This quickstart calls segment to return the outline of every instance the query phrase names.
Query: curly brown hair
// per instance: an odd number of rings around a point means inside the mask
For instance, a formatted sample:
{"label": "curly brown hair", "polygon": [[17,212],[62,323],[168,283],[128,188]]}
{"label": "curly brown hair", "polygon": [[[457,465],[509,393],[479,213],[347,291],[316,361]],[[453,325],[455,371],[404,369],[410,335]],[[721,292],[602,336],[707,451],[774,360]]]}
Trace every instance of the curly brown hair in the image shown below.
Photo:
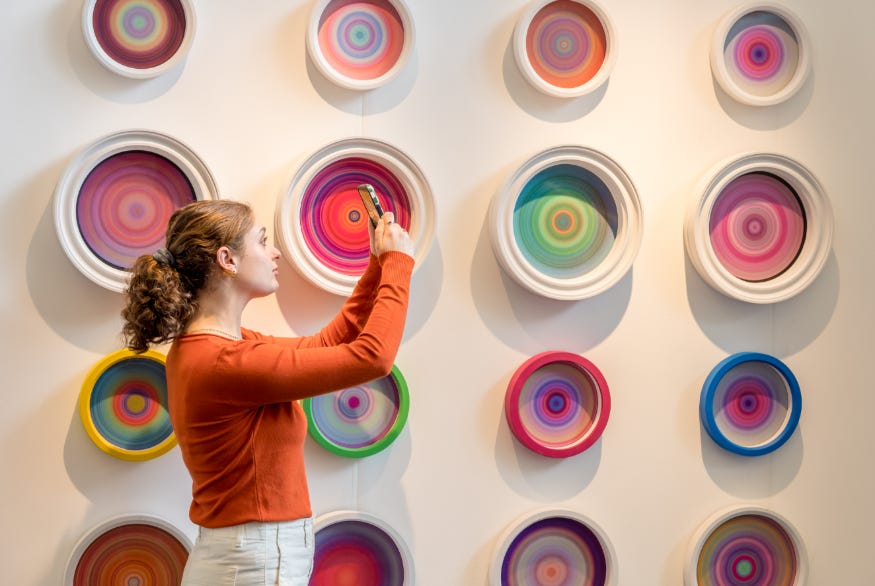
{"label": "curly brown hair", "polygon": [[137,353],[145,352],[151,344],[170,342],[183,332],[198,308],[198,296],[217,268],[217,251],[224,245],[235,251],[242,251],[244,235],[254,226],[254,216],[251,207],[245,203],[228,200],[205,200],[191,203],[175,211],[169,221],[165,237],[166,250],[138,257],[131,269],[131,276],[125,291],[126,303],[121,313],[124,322],[122,332],[127,347]]}

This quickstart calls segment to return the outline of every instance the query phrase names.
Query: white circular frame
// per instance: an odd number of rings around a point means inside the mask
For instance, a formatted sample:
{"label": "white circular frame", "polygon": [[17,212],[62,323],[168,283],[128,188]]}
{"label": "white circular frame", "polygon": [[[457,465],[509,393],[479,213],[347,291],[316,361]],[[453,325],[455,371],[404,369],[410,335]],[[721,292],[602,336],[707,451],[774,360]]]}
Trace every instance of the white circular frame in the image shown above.
{"label": "white circular frame", "polygon": [[356,79],[343,74],[336,70],[324,56],[319,41],[319,24],[322,16],[328,6],[333,0],[317,0],[311,12],[306,33],[306,47],[311,59],[323,76],[333,83],[344,88],[359,91],[371,90],[385,85],[397,77],[406,65],[414,51],[416,35],[414,21],[407,4],[402,0],[387,0],[395,9],[400,18],[404,32],[404,38],[400,55],[394,65],[385,73],[375,78],[367,79]]}
{"label": "white circular frame", "polygon": [[384,532],[395,544],[401,556],[404,574],[404,580],[402,586],[413,586],[415,581],[414,558],[407,544],[398,532],[386,522],[372,514],[360,511],[346,510],[338,510],[318,516],[314,521],[314,535],[323,529],[340,522],[351,521],[359,522],[374,526]]}
{"label": "white circular frame", "polygon": [[100,64],[113,73],[132,79],[146,79],[156,77],[176,67],[187,55],[193,42],[196,30],[196,15],[191,0],[178,0],[183,9],[186,21],[185,32],[181,44],[175,53],[166,61],[157,66],[143,69],[130,67],[118,62],[105,52],[99,42],[93,27],[93,13],[97,0],[85,0],[82,13],[82,27],[85,41],[88,47]]}
{"label": "white circular frame", "polygon": [[617,49],[617,37],[613,23],[603,8],[592,0],[571,0],[590,10],[597,16],[605,32],[606,42],[605,59],[597,72],[590,80],[579,86],[568,88],[557,86],[548,82],[539,75],[532,66],[528,56],[526,45],[526,38],[533,19],[542,8],[557,0],[536,0],[526,6],[515,26],[513,40],[513,54],[518,67],[524,77],[534,88],[543,93],[557,98],[572,98],[582,96],[592,92],[604,84],[612,72],[616,61]]}
{"label": "white circular frame", "polygon": [[[599,151],[582,146],[566,145],[551,148],[535,155],[523,164],[494,196],[489,209],[489,225],[493,251],[504,270],[520,284],[538,295],[559,300],[578,300],[596,295],[608,289],[621,279],[631,266],[639,249],[643,228],[641,204],[633,181],[616,162]],[[558,278],[543,274],[527,260],[518,246],[514,234],[514,208],[520,192],[531,178],[543,170],[561,164],[568,164],[583,168],[597,176],[612,193],[617,211],[617,233],[612,247],[606,258],[592,270],[573,278]]]}
{"label": "white circular frame", "polygon": [[[698,191],[699,195],[688,206],[684,230],[684,242],[690,260],[703,279],[716,290],[728,296],[745,302],[763,304],[775,303],[791,298],[806,288],[820,273],[829,256],[834,228],[831,205],[821,185],[814,175],[800,163],[783,155],[768,153],[755,153],[744,155],[718,166]],[[796,259],[783,273],[769,280],[757,282],[745,281],[730,273],[719,261],[710,241],[710,218],[712,209],[723,189],[736,178],[751,173],[766,173],[778,177],[789,185],[799,198],[806,218],[806,231],[802,248]]]}
{"label": "white circular frame", "polygon": [[218,199],[216,183],[209,169],[191,149],[178,140],[165,134],[144,130],[128,130],[105,136],[79,152],[68,165],[57,185],[54,194],[54,220],[57,236],[66,254],[76,268],[92,281],[105,288],[117,292],[123,292],[131,273],[108,265],[88,247],[79,229],[77,217],[77,202],[82,185],[94,168],[111,156],[133,150],[150,152],[161,156],[171,161],[185,174],[192,186],[197,200]]}
{"label": "white circular frame", "polygon": [[349,296],[361,275],[349,275],[336,271],[325,265],[310,251],[301,231],[301,200],[311,180],[323,169],[334,162],[352,157],[364,158],[380,164],[388,170],[400,181],[409,197],[411,221],[408,231],[415,244],[415,271],[428,253],[435,233],[435,206],[432,190],[426,177],[415,161],[399,149],[382,141],[366,138],[346,138],[328,144],[305,159],[298,167],[286,192],[278,199],[275,217],[275,229],[278,245],[302,276],[318,287],[335,294]]}
{"label": "white circular frame", "polygon": [[[806,81],[811,69],[811,44],[808,32],[802,21],[792,12],[782,4],[766,0],[751,2],[738,7],[725,15],[716,27],[712,39],[710,58],[711,72],[721,88],[736,101],[750,106],[767,106],[777,104],[786,100],[799,91]],[[735,83],[728,71],[724,57],[724,48],[729,31],[740,19],[754,12],[765,12],[773,14],[783,20],[792,31],[799,45],[799,60],[795,73],[786,86],[774,94],[763,96],[752,94],[744,90]]]}
{"label": "white circular frame", "polygon": [[587,527],[598,539],[606,558],[606,575],[605,586],[616,586],[618,582],[618,569],[616,555],[612,544],[601,527],[588,517],[575,511],[559,508],[545,507],[520,516],[504,530],[496,542],[493,551],[488,573],[490,586],[504,586],[501,580],[501,570],[509,547],[521,532],[533,524],[548,518],[563,518],[575,521]]}
{"label": "white circular frame", "polygon": [[798,531],[781,515],[764,507],[756,505],[734,505],[726,508],[715,513],[705,520],[690,539],[684,573],[684,586],[699,586],[697,576],[698,559],[703,545],[710,534],[722,524],[734,518],[747,515],[754,515],[768,518],[778,524],[787,534],[791,540],[797,556],[797,576],[793,586],[805,586],[808,575],[808,563],[807,554],[804,543]]}
{"label": "white circular frame", "polygon": [[121,526],[133,524],[143,524],[152,526],[165,531],[177,539],[186,549],[190,553],[194,544],[183,531],[164,519],[157,516],[146,514],[127,514],[113,517],[88,530],[78,541],[73,549],[66,565],[64,582],[64,586],[73,586],[76,570],[82,555],[92,542],[106,532]]}

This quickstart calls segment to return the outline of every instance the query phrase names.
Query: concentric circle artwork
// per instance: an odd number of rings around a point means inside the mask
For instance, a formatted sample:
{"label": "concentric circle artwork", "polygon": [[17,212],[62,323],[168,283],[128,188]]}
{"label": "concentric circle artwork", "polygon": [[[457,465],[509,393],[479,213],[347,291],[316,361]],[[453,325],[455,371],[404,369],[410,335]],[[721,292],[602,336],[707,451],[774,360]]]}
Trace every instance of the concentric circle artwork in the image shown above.
{"label": "concentric circle artwork", "polygon": [[389,375],[361,385],[306,399],[301,403],[308,417],[308,429],[311,436],[324,448],[338,455],[349,457],[365,457],[383,450],[397,438],[406,423],[409,410],[409,394],[406,382],[398,368],[394,365]]}
{"label": "concentric circle artwork", "polygon": [[715,30],[711,51],[711,67],[714,77],[725,92],[739,102],[754,106],[768,106],[787,100],[802,87],[810,71],[811,51],[807,32],[802,22],[784,6],[771,2],[755,2],[738,8],[726,15]]}
{"label": "concentric circle artwork", "polygon": [[715,514],[700,527],[691,541],[685,573],[685,586],[804,586],[807,578],[807,559],[802,539],[786,519],[774,512],[758,506],[736,506]]}
{"label": "concentric circle artwork", "polygon": [[805,289],[821,271],[829,255],[833,230],[832,209],[822,187],[812,173],[796,161],[777,154],[753,154],[743,156],[723,165],[708,180],[688,209],[685,225],[685,245],[691,261],[704,280],[717,290],[731,297],[753,303],[772,303],[788,299]]}
{"label": "concentric circle artwork", "polygon": [[700,417],[707,432],[718,445],[734,453],[750,456],[757,456],[776,450],[788,440],[796,428],[801,415],[802,402],[800,388],[796,378],[787,366],[775,357],[763,353],[746,352],[732,355],[719,363],[710,373],[703,386],[700,399]]}
{"label": "concentric circle artwork", "polygon": [[218,198],[217,189],[210,171],[191,149],[172,137],[154,132],[134,130],[111,134],[88,146],[71,161],[57,185],[54,195],[54,218],[56,231],[62,247],[73,264],[88,278],[107,289],[122,292],[127,284],[130,268],[139,255],[152,253],[164,245],[167,223],[173,212],[184,205],[197,200]]}
{"label": "concentric circle artwork", "polygon": [[117,585],[122,586],[158,586],[177,585],[181,583],[183,570],[192,546],[186,535],[163,519],[145,515],[126,515],[111,519],[89,531],[75,546],[66,568],[65,586]]}
{"label": "concentric circle artwork", "polygon": [[164,355],[152,350],[138,355],[127,348],[110,354],[92,368],[82,385],[79,400],[79,414],[86,432],[98,447],[105,452],[120,459],[135,461],[148,460],[164,454],[176,445],[176,438],[172,428],[167,408],[167,387]]}
{"label": "concentric circle artwork", "polygon": [[512,432],[522,444],[536,453],[553,458],[565,458],[582,452],[595,443],[604,431],[610,414],[611,400],[607,382],[597,367],[581,356],[567,352],[544,352],[529,359],[519,367],[510,380],[505,396],[505,416]]}
{"label": "concentric circle artwork", "polygon": [[417,267],[427,254],[434,234],[434,203],[431,188],[424,174],[409,156],[389,144],[372,139],[350,138],[331,143],[307,158],[294,174],[287,192],[278,201],[275,219],[278,243],[284,254],[301,274],[315,285],[338,295],[349,295],[366,267],[370,254],[367,217],[356,188],[358,184],[367,183],[373,185],[385,211],[392,211],[398,224],[408,230],[416,248]]}
{"label": "concentric circle artwork", "polygon": [[386,84],[398,75],[409,59],[415,44],[414,24],[410,13],[403,0],[317,0],[311,15],[307,35],[307,48],[311,59],[325,77],[339,86],[355,90],[369,90]]}
{"label": "concentric circle artwork", "polygon": [[566,98],[584,95],[600,87],[610,75],[616,55],[616,39],[611,21],[598,4],[589,0],[536,0],[528,5],[518,21],[514,33],[514,55],[519,69],[527,81],[541,92],[555,97]]}
{"label": "concentric circle artwork", "polygon": [[618,164],[600,152],[581,146],[559,146],[544,151],[527,160],[494,196],[490,207],[489,220],[493,251],[504,270],[521,285],[538,295],[561,300],[576,300],[596,295],[608,289],[625,275],[638,252],[642,231],[641,207],[637,192],[630,178]]}
{"label": "concentric circle artwork", "polygon": [[409,586],[414,584],[413,558],[405,542],[393,528],[380,519],[367,513],[352,511],[338,511],[317,517],[314,525],[315,537],[315,550],[313,571],[310,580],[310,586],[335,586],[347,584],[359,586]]}
{"label": "concentric circle artwork", "polygon": [[601,528],[590,519],[573,511],[561,509],[543,509],[530,514],[524,515],[505,530],[496,545],[489,571],[490,586],[540,586],[561,585],[608,586],[617,584],[617,568],[615,556],[612,546]]}
{"label": "concentric circle artwork", "polygon": [[157,76],[176,66],[186,55],[193,41],[195,29],[195,12],[189,0],[86,0],[83,9],[83,32],[88,47],[101,64],[111,71],[126,77],[143,79]]}

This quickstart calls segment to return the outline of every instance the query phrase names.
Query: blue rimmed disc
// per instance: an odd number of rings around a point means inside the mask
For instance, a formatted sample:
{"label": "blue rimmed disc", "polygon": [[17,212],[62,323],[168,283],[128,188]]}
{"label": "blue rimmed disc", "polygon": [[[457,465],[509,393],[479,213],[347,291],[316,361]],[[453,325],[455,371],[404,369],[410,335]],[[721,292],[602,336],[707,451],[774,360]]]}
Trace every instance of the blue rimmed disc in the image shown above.
{"label": "blue rimmed disc", "polygon": [[700,416],[704,427],[713,440],[724,449],[744,456],[758,456],[775,450],[785,443],[793,433],[799,421],[802,405],[800,388],[794,375],[783,362],[767,354],[746,352],[735,354],[721,361],[706,378],[700,397]]}
{"label": "blue rimmed disc", "polygon": [[322,447],[336,454],[347,457],[365,457],[381,451],[391,444],[400,433],[406,423],[409,409],[409,395],[406,382],[399,369],[394,365],[389,375],[366,383],[304,400],[302,405],[308,418],[309,433]]}

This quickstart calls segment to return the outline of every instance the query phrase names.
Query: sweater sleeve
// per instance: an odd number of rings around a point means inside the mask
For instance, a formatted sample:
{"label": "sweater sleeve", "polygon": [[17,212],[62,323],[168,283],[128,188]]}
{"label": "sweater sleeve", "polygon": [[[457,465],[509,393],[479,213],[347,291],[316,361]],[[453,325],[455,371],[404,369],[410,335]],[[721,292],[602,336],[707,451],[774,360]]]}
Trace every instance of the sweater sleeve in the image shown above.
{"label": "sweater sleeve", "polygon": [[[260,336],[230,344],[224,344],[213,366],[213,375],[217,383],[214,397],[217,402],[239,408],[297,400],[353,386],[387,375],[391,370],[403,335],[409,296],[409,284],[414,260],[404,253],[388,252],[380,256],[379,280],[372,303],[362,300],[344,306],[345,316],[332,321],[333,332],[326,338],[322,333],[309,339],[303,338],[300,344],[277,343],[276,339]],[[362,327],[351,340],[332,345],[326,342],[343,331],[354,331],[360,322]],[[364,298],[366,291],[364,286],[354,297]]]}

